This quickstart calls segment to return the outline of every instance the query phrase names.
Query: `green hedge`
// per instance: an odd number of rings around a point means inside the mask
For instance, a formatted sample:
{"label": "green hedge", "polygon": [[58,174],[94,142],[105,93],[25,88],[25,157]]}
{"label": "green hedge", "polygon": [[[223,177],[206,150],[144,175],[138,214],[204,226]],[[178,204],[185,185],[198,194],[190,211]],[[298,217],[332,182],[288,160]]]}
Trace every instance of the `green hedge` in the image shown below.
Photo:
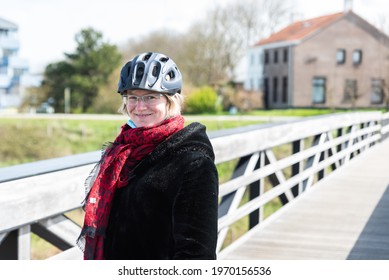
{"label": "green hedge", "polygon": [[193,92],[186,98],[184,111],[187,113],[192,114],[214,113],[218,113],[222,110],[219,99],[215,90],[208,86],[205,86]]}

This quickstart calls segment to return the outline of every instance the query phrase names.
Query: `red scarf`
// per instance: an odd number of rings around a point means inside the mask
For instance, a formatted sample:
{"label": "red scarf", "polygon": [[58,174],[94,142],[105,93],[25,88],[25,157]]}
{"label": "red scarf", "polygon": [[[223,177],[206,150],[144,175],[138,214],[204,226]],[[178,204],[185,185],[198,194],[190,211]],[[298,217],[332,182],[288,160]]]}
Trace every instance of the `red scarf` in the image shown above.
{"label": "red scarf", "polygon": [[153,151],[159,144],[184,127],[184,118],[181,116],[176,116],[168,119],[157,125],[149,127],[141,127],[132,129],[127,125],[122,126],[122,131],[115,140],[111,147],[106,150],[101,161],[100,169],[88,195],[85,206],[85,212],[84,225],[79,240],[80,243],[85,243],[80,247],[84,247],[84,259],[103,259],[103,242],[111,208],[111,203],[116,189],[128,185],[129,175],[134,166],[138,163],[147,155]]}

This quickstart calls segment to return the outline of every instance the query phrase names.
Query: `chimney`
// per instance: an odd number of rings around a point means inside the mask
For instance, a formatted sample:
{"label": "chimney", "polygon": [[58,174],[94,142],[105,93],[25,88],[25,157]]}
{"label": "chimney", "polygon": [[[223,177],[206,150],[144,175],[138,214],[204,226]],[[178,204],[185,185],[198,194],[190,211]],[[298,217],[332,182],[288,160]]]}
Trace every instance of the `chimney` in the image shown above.
{"label": "chimney", "polygon": [[344,13],[348,13],[348,12],[352,11],[353,5],[353,0],[344,0]]}

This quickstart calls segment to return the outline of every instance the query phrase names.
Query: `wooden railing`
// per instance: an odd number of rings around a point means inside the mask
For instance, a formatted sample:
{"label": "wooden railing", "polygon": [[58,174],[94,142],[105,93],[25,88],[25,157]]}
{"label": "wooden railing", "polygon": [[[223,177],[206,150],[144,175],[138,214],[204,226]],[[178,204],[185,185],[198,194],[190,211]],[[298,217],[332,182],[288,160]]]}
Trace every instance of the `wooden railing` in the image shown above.
{"label": "wooden railing", "polygon": [[[270,216],[312,187],[329,173],[339,169],[355,157],[377,144],[389,135],[389,115],[378,112],[336,114],[302,119],[298,121],[260,125],[256,125],[208,133],[215,151],[217,167],[233,166],[231,177],[220,184],[219,227],[218,250],[220,258],[234,244],[237,236],[250,233],[252,229],[267,221]],[[5,168],[0,168],[0,259],[31,259],[31,231],[64,251],[50,258],[72,259],[81,258],[80,251],[74,245],[80,230],[79,226],[64,214],[79,208],[84,197],[84,181],[100,155],[99,151]],[[271,206],[271,211],[266,210]]]}

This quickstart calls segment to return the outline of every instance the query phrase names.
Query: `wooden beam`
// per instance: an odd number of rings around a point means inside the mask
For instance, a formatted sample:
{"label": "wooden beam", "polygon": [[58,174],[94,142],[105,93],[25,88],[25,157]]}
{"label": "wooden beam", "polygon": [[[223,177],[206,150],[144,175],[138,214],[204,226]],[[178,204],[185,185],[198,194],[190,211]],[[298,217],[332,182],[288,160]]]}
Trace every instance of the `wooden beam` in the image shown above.
{"label": "wooden beam", "polygon": [[41,175],[0,184],[0,212],[2,216],[0,220],[0,233],[12,230],[18,228],[23,225],[31,224],[43,219],[81,207],[81,204],[85,196],[85,191],[84,182],[93,166],[91,165]]}
{"label": "wooden beam", "polygon": [[80,233],[81,227],[74,222],[63,215],[60,215],[55,217],[42,220],[37,223],[32,225],[32,231],[36,234],[52,244],[62,250],[66,250],[72,247],[76,246],[76,240]]}
{"label": "wooden beam", "polygon": [[31,256],[31,229],[30,225],[27,225],[20,228],[19,227],[18,234],[18,259],[21,260],[30,260]]}

